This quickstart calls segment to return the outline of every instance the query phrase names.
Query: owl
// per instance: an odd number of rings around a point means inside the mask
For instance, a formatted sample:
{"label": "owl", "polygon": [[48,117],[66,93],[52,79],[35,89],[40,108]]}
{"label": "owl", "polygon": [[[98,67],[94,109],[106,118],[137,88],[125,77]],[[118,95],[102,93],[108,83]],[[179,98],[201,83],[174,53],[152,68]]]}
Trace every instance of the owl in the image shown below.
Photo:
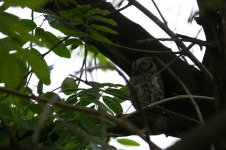
{"label": "owl", "polygon": [[131,92],[130,91],[130,95],[131,101],[135,109],[138,109],[137,101],[138,100],[134,98],[134,92],[138,92],[136,94],[139,98],[141,106],[142,107],[154,102],[158,101],[164,98],[164,90],[160,75],[156,73],[158,73],[158,69],[153,60],[151,57],[145,57],[138,59],[132,63],[131,72],[131,77],[129,81],[129,83],[135,91]]}

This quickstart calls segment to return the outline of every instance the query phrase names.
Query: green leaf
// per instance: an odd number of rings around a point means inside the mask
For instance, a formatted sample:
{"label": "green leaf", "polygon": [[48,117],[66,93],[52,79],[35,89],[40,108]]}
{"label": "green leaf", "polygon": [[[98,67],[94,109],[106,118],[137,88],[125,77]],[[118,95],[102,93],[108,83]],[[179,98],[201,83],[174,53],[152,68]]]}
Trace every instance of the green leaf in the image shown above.
{"label": "green leaf", "polygon": [[0,76],[0,83],[5,83],[5,86],[10,88],[14,88],[18,86],[21,82],[22,81],[24,76],[27,71],[26,63],[15,54],[9,54],[3,49],[1,49],[0,52],[0,61],[1,59],[0,68],[1,71]]}
{"label": "green leaf", "polygon": [[21,48],[25,43],[23,43],[17,39],[16,38],[6,37],[1,39],[0,40],[0,45],[1,49],[4,49],[5,51],[16,50]]}
{"label": "green leaf", "polygon": [[3,2],[5,3],[3,4],[5,7],[18,6],[23,7],[36,8],[41,6],[45,4],[47,0],[21,0],[23,1],[19,0],[8,0]]}
{"label": "green leaf", "polygon": [[66,24],[65,21],[58,18],[50,17],[51,16],[46,16],[47,19],[51,27],[52,27],[60,31],[66,35],[70,36],[79,37],[84,37],[87,35],[78,29],[74,27],[75,28],[71,28],[70,24],[69,26],[67,22]]}
{"label": "green leaf", "polygon": [[128,98],[128,89],[127,91],[123,88],[125,87],[123,87],[119,89],[117,89],[109,87],[109,89],[108,87],[105,91],[105,93],[112,95],[121,99],[122,100],[124,100]]}
{"label": "green leaf", "polygon": [[99,21],[110,24],[110,25],[117,26],[117,22],[116,22],[112,19],[105,18],[100,16],[94,15],[96,16],[90,16],[91,21],[92,19],[98,21]]}
{"label": "green leaf", "polygon": [[108,15],[110,12],[107,10],[102,9],[98,8],[92,8],[94,9],[90,9],[88,12],[89,15],[92,16],[97,14],[100,15]]}
{"label": "green leaf", "polygon": [[123,138],[116,140],[121,144],[128,146],[140,146],[140,144],[135,141],[134,141],[130,139]]}
{"label": "green leaf", "polygon": [[63,43],[63,42],[58,39],[55,35],[49,32],[45,31],[44,30],[44,29],[37,27],[39,28],[36,28],[35,34],[39,37],[40,37],[43,42],[47,47],[57,55],[62,57],[69,58],[71,57],[71,53],[70,52],[67,48]]}
{"label": "green leaf", "polygon": [[37,92],[39,95],[43,94],[43,82],[40,80],[39,80],[37,88]]}
{"label": "green leaf", "polygon": [[30,104],[29,106],[29,110],[35,114],[40,114],[41,113],[43,109],[41,105],[39,104]]}
{"label": "green leaf", "polygon": [[71,45],[70,50],[73,50],[77,48],[78,46],[83,45],[83,43],[80,39],[74,38],[72,38],[67,40],[66,39],[65,44],[66,46]]}
{"label": "green leaf", "polygon": [[79,39],[75,38],[71,38],[65,41],[65,45],[68,45],[66,46],[71,45],[83,45],[83,42]]}
{"label": "green leaf", "polygon": [[66,101],[67,103],[74,104],[78,102],[77,96],[74,94],[70,96],[66,99]]}
{"label": "green leaf", "polygon": [[27,19],[20,19],[19,21],[21,25],[25,27],[25,32],[28,32],[34,30],[36,28],[36,24],[31,20]]}
{"label": "green leaf", "polygon": [[1,103],[0,104],[0,116],[5,116],[3,117],[9,119],[13,117],[12,114],[11,109],[9,104]]}
{"label": "green leaf", "polygon": [[36,75],[44,84],[49,85],[50,83],[50,70],[44,58],[42,58],[41,54],[37,50],[33,48],[33,49],[30,50],[26,49],[21,49],[18,54],[22,56],[24,60],[26,60],[31,67],[34,72]]}
{"label": "green leaf", "polygon": [[87,44],[86,46],[88,51],[94,53],[96,56],[99,52],[98,49],[94,46],[90,44]]}
{"label": "green leaf", "polygon": [[93,25],[90,25],[91,28],[101,31],[113,34],[117,34],[115,35],[119,34],[115,31],[106,26],[104,26],[92,24]]}
{"label": "green leaf", "polygon": [[61,89],[64,94],[69,95],[75,93],[75,89],[77,88],[77,84],[75,79],[74,78],[70,78],[68,77],[66,78],[65,78],[61,85]]}
{"label": "green leaf", "polygon": [[77,7],[69,10],[64,11],[66,10],[60,11],[60,14],[64,16],[65,17],[69,17],[70,19],[70,17],[74,18],[75,16],[80,17],[82,15],[86,14],[87,12],[87,10],[91,9],[91,5],[77,5]]}
{"label": "green leaf", "polygon": [[104,42],[102,43],[112,44],[112,42],[107,38],[97,33],[91,33],[90,36],[91,38],[97,41]]}
{"label": "green leaf", "polygon": [[83,18],[79,18],[75,17],[77,18],[71,18],[69,22],[69,24],[75,26],[80,25],[84,25],[85,23],[86,22],[81,19]]}
{"label": "green leaf", "polygon": [[98,99],[99,101],[99,89],[95,89],[91,88],[90,89],[86,89],[81,91],[77,93],[77,97],[81,98],[79,99],[80,101],[76,104],[82,106],[86,106],[92,103],[95,103],[96,105],[97,101]]}
{"label": "green leaf", "polygon": [[3,34],[8,35],[13,35],[15,34],[15,30],[17,30],[17,27],[19,23],[19,18],[17,16],[4,12],[0,12],[0,21],[1,23],[0,30]]}
{"label": "green leaf", "polygon": [[118,99],[107,96],[103,96],[103,100],[104,102],[114,113],[118,115],[122,115],[123,111],[122,107],[120,103],[120,101],[118,101]]}
{"label": "green leaf", "polygon": [[0,23],[1,21],[0,32],[1,32],[6,35],[7,35],[16,41],[18,42],[16,43],[21,43],[22,45],[30,41],[34,42],[39,45],[42,45],[42,43],[37,40],[39,39],[35,37],[28,33],[28,31],[31,31],[36,25],[32,22],[34,21],[29,21],[21,19],[18,18],[18,17],[11,14],[9,14],[5,12],[0,12]]}

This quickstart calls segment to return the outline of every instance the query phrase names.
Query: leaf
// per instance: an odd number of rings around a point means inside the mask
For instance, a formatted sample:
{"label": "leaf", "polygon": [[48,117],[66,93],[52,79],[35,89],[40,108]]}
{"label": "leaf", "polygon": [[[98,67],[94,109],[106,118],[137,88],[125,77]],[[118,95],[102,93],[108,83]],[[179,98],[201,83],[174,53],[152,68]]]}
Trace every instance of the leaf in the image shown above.
{"label": "leaf", "polygon": [[79,99],[80,101],[76,104],[82,106],[86,106],[92,103],[97,103],[97,101],[99,94],[99,89],[95,89],[91,88],[90,89],[86,89],[81,91],[77,93],[77,97],[81,98]]}
{"label": "leaf", "polygon": [[6,35],[7,35],[15,41],[17,41],[17,43],[21,43],[22,45],[30,41],[34,42],[39,45],[41,45],[43,44],[38,41],[38,38],[35,37],[28,33],[28,31],[30,31],[36,26],[33,21],[26,21],[22,19],[20,19],[16,16],[11,14],[9,14],[5,12],[0,12],[0,23],[1,21],[0,32],[1,32]]}
{"label": "leaf", "polygon": [[87,10],[91,9],[91,5],[77,5],[77,7],[69,10],[64,11],[66,10],[60,11],[60,14],[64,16],[65,17],[69,17],[70,19],[70,17],[74,18],[76,15],[78,17],[85,14],[87,11]]}
{"label": "leaf", "polygon": [[66,101],[67,103],[74,104],[78,102],[77,96],[74,94],[70,96],[66,99]]}
{"label": "leaf", "polygon": [[99,52],[98,49],[94,46],[90,44],[87,44],[86,46],[88,51],[94,53],[96,56]]}
{"label": "leaf", "polygon": [[26,30],[24,31],[27,32],[34,30],[36,28],[36,24],[31,20],[27,19],[20,19],[19,21],[21,25],[25,27]]}
{"label": "leaf", "polygon": [[37,92],[39,95],[43,94],[43,82],[40,80],[39,80],[37,88]]}
{"label": "leaf", "polygon": [[83,45],[83,42],[79,39],[75,38],[71,38],[65,41],[65,45],[68,45],[66,46],[71,45]]}
{"label": "leaf", "polygon": [[10,35],[14,34],[15,28],[13,28],[15,25],[15,23],[19,23],[19,18],[17,16],[4,12],[0,12],[0,21],[1,23],[0,30],[3,34]]}
{"label": "leaf", "polygon": [[15,54],[9,54],[3,49],[1,49],[0,52],[0,61],[1,59],[0,68],[1,72],[0,75],[0,81],[1,83],[5,83],[5,86],[10,88],[14,88],[18,86],[21,82],[22,81],[24,76],[27,71],[26,63]]}
{"label": "leaf", "polygon": [[91,28],[101,31],[113,34],[117,34],[115,35],[119,34],[117,32],[113,30],[108,27],[99,25],[91,24],[93,25],[90,25]]}
{"label": "leaf", "polygon": [[65,23],[65,21],[58,18],[50,17],[51,16],[46,16],[47,19],[51,27],[52,27],[60,31],[66,35],[70,36],[79,37],[85,37],[86,35],[86,33],[84,33],[78,29],[74,28],[70,28],[72,27],[67,24],[69,23]]}
{"label": "leaf", "polygon": [[83,45],[83,43],[80,39],[76,38],[72,38],[67,40],[66,39],[65,44],[66,46],[71,45],[70,50],[73,50],[77,48],[78,46]]}
{"label": "leaf", "polygon": [[6,7],[17,6],[23,7],[36,8],[41,6],[45,4],[47,0],[22,0],[24,1],[18,0],[6,0],[8,1],[4,1],[3,5]]}
{"label": "leaf", "polygon": [[121,105],[119,100],[118,102],[118,99],[107,96],[103,96],[103,100],[106,105],[117,115],[122,115],[123,111],[123,110]]}
{"label": "leaf", "polygon": [[44,84],[49,85],[50,83],[50,70],[44,58],[42,58],[41,54],[37,50],[33,48],[33,49],[30,50],[26,49],[22,49],[17,53],[19,54],[23,57],[24,61],[25,59],[31,67],[34,72],[36,75]]}
{"label": "leaf", "polygon": [[74,78],[70,78],[68,77],[66,78],[65,78],[61,85],[61,89],[64,94],[69,95],[75,93],[75,89],[77,88],[77,84],[75,79]]}
{"label": "leaf", "polygon": [[15,38],[7,37],[0,39],[0,45],[1,49],[4,49],[5,51],[16,50],[21,48],[25,43],[23,43],[19,41]]}
{"label": "leaf", "polygon": [[72,25],[75,26],[80,25],[84,25],[85,23],[86,22],[81,19],[83,18],[79,18],[75,17],[77,18],[71,18],[69,22],[71,26]]}
{"label": "leaf", "polygon": [[140,144],[135,141],[131,140],[132,139],[120,138],[122,139],[117,139],[117,143],[118,142],[121,144],[128,146],[140,146]]}
{"label": "leaf", "polygon": [[63,43],[63,42],[58,39],[55,35],[49,32],[45,31],[44,30],[44,29],[37,27],[39,28],[36,28],[35,34],[39,37],[40,37],[43,42],[44,42],[47,47],[57,55],[62,57],[69,58],[71,57],[71,53],[70,52],[67,48]]}
{"label": "leaf", "polygon": [[43,109],[41,105],[39,104],[30,104],[29,106],[29,110],[35,114],[40,114],[41,113]]}
{"label": "leaf", "polygon": [[102,43],[112,44],[112,42],[107,38],[97,33],[91,33],[90,36],[91,38],[97,41],[104,42]]}
{"label": "leaf", "polygon": [[100,16],[94,15],[96,16],[90,16],[90,19],[93,20],[99,21],[110,24],[110,25],[117,26],[117,22],[116,22],[112,19],[105,18]]}
{"label": "leaf", "polygon": [[105,91],[105,93],[110,94],[121,99],[123,101],[128,98],[128,93],[127,95],[128,91],[125,91],[123,87],[119,89],[117,89],[109,87],[109,89],[108,87]]}
{"label": "leaf", "polygon": [[13,117],[10,106],[9,104],[1,103],[0,104],[0,116],[5,116],[3,117],[9,119]]}
{"label": "leaf", "polygon": [[110,12],[107,10],[102,9],[98,8],[92,8],[94,9],[90,9],[88,12],[89,16],[92,16],[96,14],[101,15],[108,15]]}

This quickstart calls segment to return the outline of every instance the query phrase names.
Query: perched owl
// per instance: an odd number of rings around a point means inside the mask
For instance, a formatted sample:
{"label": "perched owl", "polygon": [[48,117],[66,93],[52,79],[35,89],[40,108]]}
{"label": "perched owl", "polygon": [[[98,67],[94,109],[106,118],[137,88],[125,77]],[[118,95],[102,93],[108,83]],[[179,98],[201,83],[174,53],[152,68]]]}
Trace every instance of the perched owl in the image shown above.
{"label": "perched owl", "polygon": [[[164,90],[160,75],[156,73],[158,73],[158,69],[151,57],[145,57],[138,59],[132,63],[132,72],[131,77],[129,81],[130,85],[132,86],[136,93],[139,98],[141,106],[142,107],[154,102],[158,101],[164,98]],[[137,109],[138,109],[137,101],[134,97],[134,96],[133,92],[130,92],[131,101],[136,110]]]}

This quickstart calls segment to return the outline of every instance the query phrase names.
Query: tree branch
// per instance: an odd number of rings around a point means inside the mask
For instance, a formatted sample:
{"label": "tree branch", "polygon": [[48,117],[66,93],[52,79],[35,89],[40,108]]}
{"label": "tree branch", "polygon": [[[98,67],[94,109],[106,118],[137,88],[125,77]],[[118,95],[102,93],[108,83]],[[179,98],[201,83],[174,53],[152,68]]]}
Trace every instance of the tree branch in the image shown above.
{"label": "tree branch", "polygon": [[[50,101],[52,100],[41,97],[37,97],[34,95],[30,95],[26,94],[13,90],[8,89],[6,88],[0,87],[0,92],[5,93],[16,96],[21,97],[27,99],[32,99],[38,102],[42,103],[47,104],[51,103],[51,105],[61,108],[69,110],[76,111],[83,113],[85,113],[99,117],[102,119],[103,118],[113,122],[114,123],[126,130],[134,134],[139,136],[146,141],[146,138],[142,135],[144,135],[143,131],[140,130],[133,125],[127,121],[122,119],[119,119],[106,113],[103,113],[99,111],[92,109],[84,107],[77,106],[71,105],[65,103],[61,103],[54,101]],[[150,141],[157,149],[161,149],[160,148]]]}

